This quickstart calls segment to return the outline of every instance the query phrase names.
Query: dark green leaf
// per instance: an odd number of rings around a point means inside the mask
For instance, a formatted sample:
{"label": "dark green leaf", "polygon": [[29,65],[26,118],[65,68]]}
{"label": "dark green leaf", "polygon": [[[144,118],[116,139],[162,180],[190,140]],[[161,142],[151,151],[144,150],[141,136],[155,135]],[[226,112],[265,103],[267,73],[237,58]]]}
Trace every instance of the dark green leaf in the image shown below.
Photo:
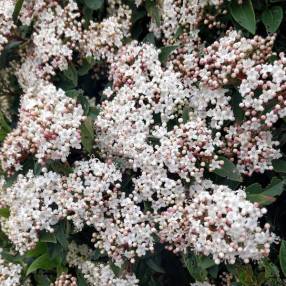
{"label": "dark green leaf", "polygon": [[27,257],[37,257],[46,252],[47,252],[47,244],[43,242],[38,242],[36,247],[32,250],[28,251],[26,254]]}
{"label": "dark green leaf", "polygon": [[65,224],[66,223],[62,222],[58,224],[55,231],[55,236],[56,240],[60,243],[63,248],[66,249],[68,248],[68,234],[66,233],[66,229]]}
{"label": "dark green leaf", "polygon": [[157,5],[156,1],[152,0],[146,0],[145,3],[146,9],[148,13],[149,16],[154,19],[157,26],[161,25],[160,24],[160,20],[161,16],[160,15],[160,11]]}
{"label": "dark green leaf", "polygon": [[49,258],[51,257],[47,254],[49,253],[45,253],[33,261],[31,265],[29,266],[27,270],[26,275],[28,275],[38,270],[38,269],[49,270],[55,268],[56,266],[54,261]]}
{"label": "dark green leaf", "polygon": [[72,82],[74,86],[77,86],[78,82],[78,74],[76,69],[73,64],[69,65],[68,69],[63,72],[64,76],[70,81]]}
{"label": "dark green leaf", "polygon": [[278,6],[273,6],[263,12],[261,17],[262,21],[265,26],[267,31],[271,33],[272,33],[276,32],[280,25],[283,19],[283,11],[282,7]]}
{"label": "dark green leaf", "polygon": [[166,63],[167,60],[170,54],[174,51],[180,46],[178,45],[174,45],[172,46],[167,46],[162,48],[159,55],[159,59],[161,62],[162,63]]}
{"label": "dark green leaf", "polygon": [[98,10],[103,6],[104,2],[104,0],[84,0],[85,3],[87,7],[93,10]]}
{"label": "dark green leaf", "polygon": [[256,202],[262,205],[268,205],[274,202],[276,199],[275,197],[280,195],[283,192],[285,183],[284,181],[276,178],[273,178],[271,182],[267,187],[263,189],[260,185],[256,183],[246,188],[247,198],[252,202]]}
{"label": "dark green leaf", "polygon": [[280,247],[279,256],[280,266],[284,274],[285,277],[286,275],[286,241],[284,240],[282,240]]}
{"label": "dark green leaf", "polygon": [[81,139],[84,149],[87,153],[91,153],[93,148],[94,142],[94,134],[93,123],[92,119],[88,117],[83,123],[81,126]]}
{"label": "dark green leaf", "polygon": [[231,5],[230,6],[230,11],[232,16],[235,20],[237,22],[243,27],[250,32],[250,33],[255,34],[256,28],[256,21],[252,3],[251,0],[244,0],[242,5],[237,2],[239,1],[232,1]]}
{"label": "dark green leaf", "polygon": [[207,273],[206,269],[203,268],[198,265],[198,263],[197,259],[195,255],[189,255],[188,257],[184,257],[184,263],[191,276],[196,280],[200,282],[202,282],[206,280],[207,278]]}
{"label": "dark green leaf", "polygon": [[78,270],[76,271],[77,275],[77,280],[78,286],[88,286],[87,282],[86,282],[82,273]]}
{"label": "dark green leaf", "polygon": [[90,108],[89,102],[87,97],[83,95],[80,95],[78,98],[79,103],[81,104],[84,111],[84,113],[86,116],[89,112],[89,108]]}
{"label": "dark green leaf", "polygon": [[56,243],[57,241],[54,233],[44,232],[42,233],[41,233],[40,237],[40,241],[43,242]]}
{"label": "dark green leaf", "polygon": [[67,90],[65,93],[67,94],[65,95],[74,99],[77,99],[81,94],[82,96],[83,92],[82,90],[70,89],[72,90]]}
{"label": "dark green leaf", "polygon": [[233,181],[242,182],[242,178],[239,172],[233,162],[228,159],[224,157],[220,157],[219,159],[223,161],[224,161],[224,165],[219,169],[213,170],[215,171],[213,172],[222,177],[224,177],[228,179]]}
{"label": "dark green leaf", "polygon": [[52,282],[51,281],[47,276],[41,273],[37,274],[36,275],[35,273],[34,278],[37,284],[35,285],[40,286],[50,286]]}
{"label": "dark green leaf", "polygon": [[82,66],[78,69],[78,74],[79,76],[83,76],[87,74],[88,74],[89,70],[93,67],[95,63],[95,59],[93,58],[85,58],[83,61],[83,62]]}
{"label": "dark green leaf", "polygon": [[0,208],[0,217],[8,218],[10,216],[10,212],[9,208]]}
{"label": "dark green leaf", "polygon": [[72,169],[68,163],[63,163],[60,161],[49,161],[47,165],[52,171],[65,175],[66,175],[70,174],[73,170]]}
{"label": "dark green leaf", "polygon": [[159,273],[165,273],[165,271],[154,259],[150,258],[151,259],[147,259],[146,262],[146,263],[150,268],[151,269],[156,272]]}
{"label": "dark green leaf", "polygon": [[272,163],[274,170],[274,171],[282,173],[286,173],[286,160],[274,160]]}
{"label": "dark green leaf", "polygon": [[13,13],[13,18],[14,22],[16,22],[22,8],[24,0],[17,0]]}

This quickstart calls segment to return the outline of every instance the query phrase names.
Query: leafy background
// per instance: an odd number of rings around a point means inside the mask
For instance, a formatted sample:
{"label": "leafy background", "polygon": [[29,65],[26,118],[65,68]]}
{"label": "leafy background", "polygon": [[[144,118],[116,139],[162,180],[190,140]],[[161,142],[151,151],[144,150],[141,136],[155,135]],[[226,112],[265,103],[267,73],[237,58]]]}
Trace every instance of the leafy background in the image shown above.
{"label": "leafy background", "polygon": [[[233,286],[285,285],[286,267],[286,195],[285,188],[286,166],[285,154],[286,148],[286,126],[285,121],[281,120],[273,128],[273,132],[280,145],[284,158],[273,162],[274,170],[261,175],[255,175],[250,178],[242,178],[235,170],[234,164],[226,159],[224,167],[210,176],[215,183],[228,185],[234,188],[243,183],[246,187],[248,199],[253,202],[258,202],[268,208],[268,213],[265,218],[272,226],[275,233],[281,237],[281,244],[273,245],[270,257],[258,263],[227,265],[216,265],[211,258],[198,256],[193,253],[188,253],[182,258],[166,251],[162,245],[158,244],[155,252],[141,259],[133,266],[135,274],[140,280],[140,285],[148,286],[171,285],[187,285],[195,281],[203,281],[209,277],[219,285],[220,277],[225,272],[230,272],[234,278]],[[87,228],[80,234],[74,234],[72,227],[68,222],[64,221],[57,225],[55,233],[41,233],[40,241],[35,249],[21,257],[13,252],[12,247],[4,233],[0,232],[0,247],[4,249],[3,256],[6,260],[24,265],[24,277],[30,277],[34,285],[45,286],[53,282],[58,275],[67,270],[65,258],[69,241],[73,240],[90,245],[91,230]],[[87,158],[96,152],[92,147],[95,136],[92,122],[100,112],[98,107],[90,106],[87,98],[96,97],[96,103],[100,104],[103,99],[102,90],[109,83],[104,70],[97,79],[92,78],[91,70],[97,63],[88,57],[80,64],[70,65],[68,70],[57,74],[54,80],[55,85],[65,90],[68,96],[75,98],[82,104],[87,118],[81,127],[83,152],[73,151],[66,165],[59,162],[49,162],[47,168],[62,174],[69,174],[72,170],[72,163],[77,160]],[[279,52],[286,52],[286,25],[285,21],[286,1],[280,0],[245,0],[241,6],[235,1],[226,1],[223,8],[228,11],[217,19],[227,26],[242,30],[244,36],[249,37],[255,34],[265,36],[271,33],[277,33],[274,51]],[[165,46],[150,33],[147,27],[152,17],[156,22],[160,22],[158,3],[151,0],[147,0],[138,9],[132,1],[125,1],[132,9],[132,38],[142,42],[151,42],[161,50],[160,59],[163,65],[170,55],[178,46]],[[0,68],[6,67],[12,59],[17,59],[19,48],[28,41],[32,31],[32,27],[23,26],[17,19],[24,0],[17,0],[13,17],[17,27],[17,34],[5,48],[0,57]],[[10,79],[9,95],[13,102],[12,119],[8,120],[1,111],[0,115],[0,143],[17,123],[19,99],[22,92],[15,78]],[[106,4],[104,0],[78,0],[87,23],[92,19],[97,20],[103,19],[106,13]],[[226,31],[218,29],[211,33],[203,22],[200,26],[200,37],[209,44]],[[30,158],[25,161],[23,173],[32,168],[35,174],[40,173],[40,167],[34,158]],[[78,279],[78,285],[82,286],[87,285],[81,272],[73,268],[74,273]],[[106,257],[100,254],[98,250],[94,250],[93,261],[107,261]],[[124,187],[127,191],[131,186],[130,180],[131,174],[125,173]],[[7,217],[9,213],[9,209],[0,209],[0,216]],[[11,185],[15,181],[17,174],[7,179],[7,185]],[[115,273],[122,271],[112,265]],[[4,88],[0,94],[5,92]]]}

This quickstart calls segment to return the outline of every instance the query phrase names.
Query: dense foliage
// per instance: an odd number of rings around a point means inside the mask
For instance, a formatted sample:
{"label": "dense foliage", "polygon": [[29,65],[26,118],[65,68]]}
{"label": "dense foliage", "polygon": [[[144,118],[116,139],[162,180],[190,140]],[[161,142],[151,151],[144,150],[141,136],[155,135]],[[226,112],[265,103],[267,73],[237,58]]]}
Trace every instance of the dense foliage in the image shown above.
{"label": "dense foliage", "polygon": [[281,0],[22,0],[0,0],[0,281],[0,286],[38,285],[43,286],[77,285],[152,286],[211,286],[277,286],[286,284],[286,196],[285,187],[286,165],[286,20],[286,2]]}

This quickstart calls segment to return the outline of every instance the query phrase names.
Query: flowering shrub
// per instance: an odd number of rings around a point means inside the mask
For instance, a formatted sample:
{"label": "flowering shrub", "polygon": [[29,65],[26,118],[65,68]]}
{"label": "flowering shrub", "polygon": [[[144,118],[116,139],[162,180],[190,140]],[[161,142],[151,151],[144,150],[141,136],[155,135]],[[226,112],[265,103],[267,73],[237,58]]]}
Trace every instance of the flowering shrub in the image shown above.
{"label": "flowering shrub", "polygon": [[77,286],[175,286],[277,286],[286,284],[286,243],[285,212],[286,136],[286,66],[285,21],[283,17],[286,5],[282,0],[134,0],[0,0],[0,286]]}

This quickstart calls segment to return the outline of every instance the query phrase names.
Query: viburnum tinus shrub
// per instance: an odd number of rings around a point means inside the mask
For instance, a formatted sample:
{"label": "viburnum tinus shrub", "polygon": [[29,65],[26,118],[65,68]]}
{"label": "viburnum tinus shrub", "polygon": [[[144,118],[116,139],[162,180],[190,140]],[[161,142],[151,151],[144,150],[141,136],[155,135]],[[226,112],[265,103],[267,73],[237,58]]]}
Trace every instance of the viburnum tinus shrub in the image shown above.
{"label": "viburnum tinus shrub", "polygon": [[215,286],[273,286],[286,284],[285,174],[286,88],[286,36],[284,15],[286,5],[283,1],[233,0],[134,0],[0,0],[0,256],[0,286],[38,285],[43,286],[137,286]]}

